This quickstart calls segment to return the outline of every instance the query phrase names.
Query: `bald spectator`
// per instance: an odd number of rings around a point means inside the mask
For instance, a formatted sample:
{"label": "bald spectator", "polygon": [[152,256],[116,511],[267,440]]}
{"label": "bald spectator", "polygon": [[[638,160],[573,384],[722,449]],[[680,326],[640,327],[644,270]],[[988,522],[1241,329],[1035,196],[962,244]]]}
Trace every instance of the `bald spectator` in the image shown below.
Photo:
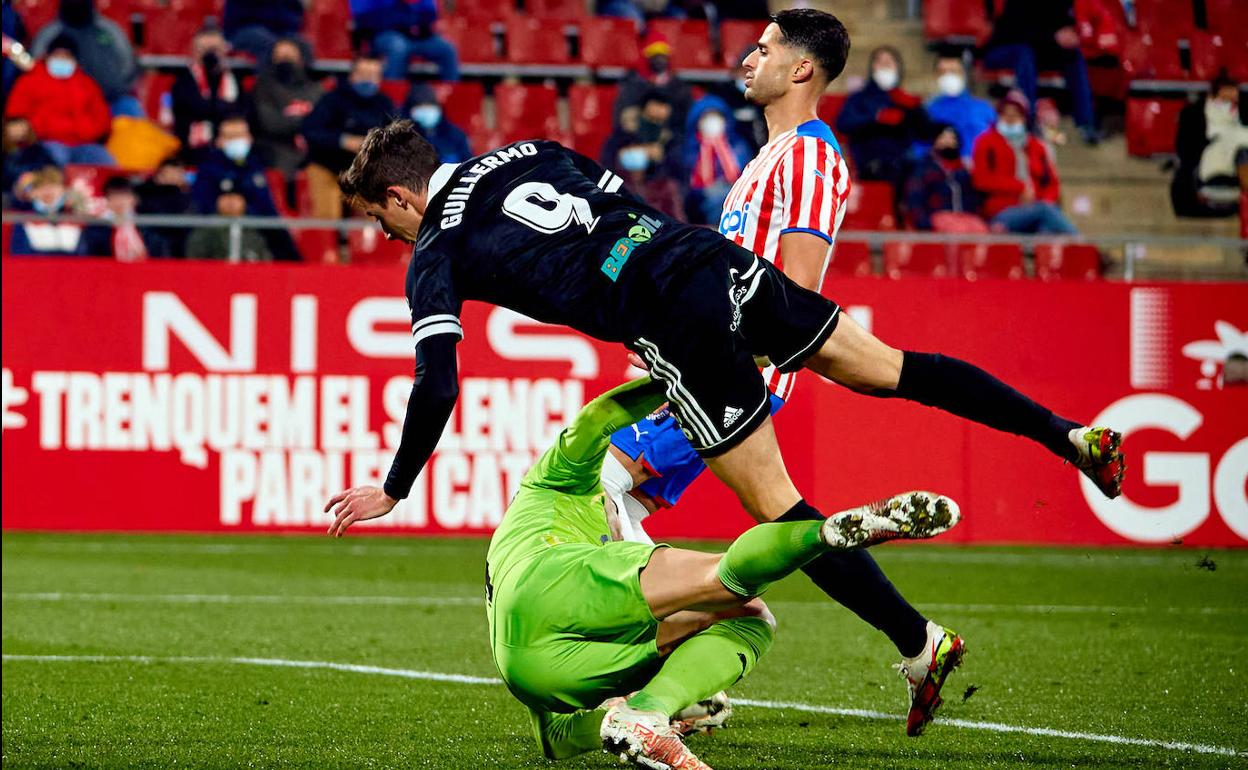
{"label": "bald spectator", "polygon": [[101,165],[114,165],[114,160],[103,145],[111,126],[111,116],[103,94],[97,84],[78,67],[76,43],[68,36],[60,36],[49,43],[47,57],[17,81],[6,108],[6,117],[28,118],[36,136],[60,166],[70,163]]}
{"label": "bald spectator", "polygon": [[134,94],[134,85],[139,73],[133,49],[128,37],[116,23],[100,15],[93,0],[61,0],[58,17],[40,29],[31,46],[32,54],[37,57],[45,55],[50,49],[52,41],[63,36],[75,42],[80,70],[95,81],[103,93],[113,115],[143,117],[143,109]]}

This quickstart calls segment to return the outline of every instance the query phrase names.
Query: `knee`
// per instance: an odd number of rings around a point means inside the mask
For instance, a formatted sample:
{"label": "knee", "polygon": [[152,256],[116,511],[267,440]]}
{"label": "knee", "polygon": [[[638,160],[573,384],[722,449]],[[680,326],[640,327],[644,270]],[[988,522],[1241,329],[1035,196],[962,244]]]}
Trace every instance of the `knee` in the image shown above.
{"label": "knee", "polygon": [[773,638],[777,627],[777,621],[775,617],[761,598],[755,597],[742,606],[742,616],[745,617],[757,618],[766,623]]}

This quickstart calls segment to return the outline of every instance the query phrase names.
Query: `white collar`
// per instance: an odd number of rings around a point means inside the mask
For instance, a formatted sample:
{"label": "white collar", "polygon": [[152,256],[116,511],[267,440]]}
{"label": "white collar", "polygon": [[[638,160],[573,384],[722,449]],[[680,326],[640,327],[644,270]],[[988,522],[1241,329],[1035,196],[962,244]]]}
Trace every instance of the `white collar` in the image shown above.
{"label": "white collar", "polygon": [[450,163],[442,163],[430,178],[426,200],[431,200],[442,188],[449,180],[458,165]]}

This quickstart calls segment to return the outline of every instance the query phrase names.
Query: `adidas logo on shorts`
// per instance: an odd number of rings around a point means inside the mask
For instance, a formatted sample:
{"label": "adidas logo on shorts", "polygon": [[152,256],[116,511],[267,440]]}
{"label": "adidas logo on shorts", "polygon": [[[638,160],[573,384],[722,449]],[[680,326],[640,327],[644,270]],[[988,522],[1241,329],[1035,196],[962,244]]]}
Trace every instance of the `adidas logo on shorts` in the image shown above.
{"label": "adidas logo on shorts", "polygon": [[723,420],[723,428],[730,428],[740,417],[743,413],[742,409],[729,406],[725,408]]}

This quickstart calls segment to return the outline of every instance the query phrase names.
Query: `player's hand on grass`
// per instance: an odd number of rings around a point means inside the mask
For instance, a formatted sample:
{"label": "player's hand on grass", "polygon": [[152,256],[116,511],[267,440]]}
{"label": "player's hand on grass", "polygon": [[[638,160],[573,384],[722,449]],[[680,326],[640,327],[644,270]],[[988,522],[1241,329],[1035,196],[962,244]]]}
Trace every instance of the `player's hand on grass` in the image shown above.
{"label": "player's hand on grass", "polygon": [[330,536],[341,537],[350,525],[358,521],[373,519],[387,514],[396,506],[398,501],[388,496],[381,488],[372,486],[362,486],[348,489],[331,498],[323,511],[334,514],[334,520],[327,531]]}

